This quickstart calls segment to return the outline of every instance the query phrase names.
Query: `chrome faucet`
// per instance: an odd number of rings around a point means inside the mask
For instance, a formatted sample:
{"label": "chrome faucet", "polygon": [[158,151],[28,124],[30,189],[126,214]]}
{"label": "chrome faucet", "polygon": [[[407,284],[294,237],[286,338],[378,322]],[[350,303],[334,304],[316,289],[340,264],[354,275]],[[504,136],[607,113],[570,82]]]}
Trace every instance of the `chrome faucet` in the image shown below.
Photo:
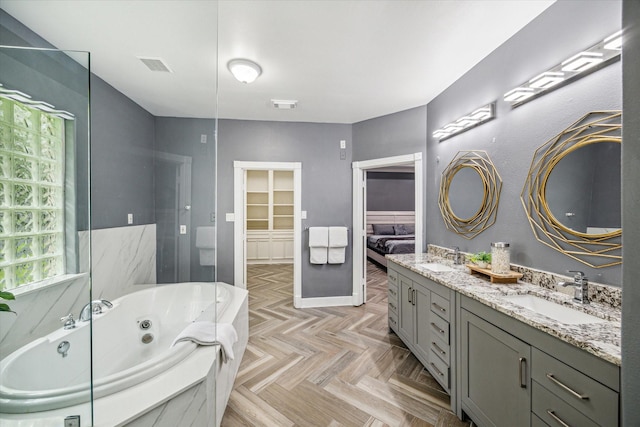
{"label": "chrome faucet", "polygon": [[90,303],[86,304],[81,311],[79,321],[84,322],[89,321],[93,314],[102,314],[103,310],[112,308],[113,304],[107,300],[103,299],[99,300],[95,300]]}
{"label": "chrome faucet", "polygon": [[63,322],[63,329],[68,330],[68,329],[72,329],[76,327],[74,318],[72,313],[69,313],[68,315],[61,318],[60,321]]}
{"label": "chrome faucet", "polygon": [[575,273],[573,282],[558,282],[558,285],[565,287],[571,285],[575,286],[574,291],[574,301],[580,302],[582,304],[589,304],[588,289],[588,280],[582,271],[571,271],[570,269],[569,273]]}
{"label": "chrome faucet", "polygon": [[463,263],[464,256],[460,253],[459,247],[455,246],[453,249],[454,252],[450,255],[453,255],[453,261],[455,265],[459,265]]}

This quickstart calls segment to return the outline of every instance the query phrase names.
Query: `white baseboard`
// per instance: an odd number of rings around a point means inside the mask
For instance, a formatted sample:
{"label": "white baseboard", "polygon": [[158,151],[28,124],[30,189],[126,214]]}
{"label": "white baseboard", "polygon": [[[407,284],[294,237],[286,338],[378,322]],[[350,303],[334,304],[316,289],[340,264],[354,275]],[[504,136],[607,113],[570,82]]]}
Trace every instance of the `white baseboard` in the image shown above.
{"label": "white baseboard", "polygon": [[326,297],[304,298],[299,298],[297,302],[296,308],[318,308],[323,307],[346,306],[353,306],[353,296],[338,296],[336,297]]}

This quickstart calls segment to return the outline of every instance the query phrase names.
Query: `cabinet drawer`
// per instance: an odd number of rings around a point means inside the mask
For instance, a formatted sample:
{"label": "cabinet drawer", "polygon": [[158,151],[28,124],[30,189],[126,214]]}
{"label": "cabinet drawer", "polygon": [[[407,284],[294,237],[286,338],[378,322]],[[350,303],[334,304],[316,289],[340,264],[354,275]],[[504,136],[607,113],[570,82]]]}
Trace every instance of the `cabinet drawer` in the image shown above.
{"label": "cabinet drawer", "polygon": [[532,414],[531,421],[531,427],[549,427],[549,425],[547,424],[534,414]]}
{"label": "cabinet drawer", "polygon": [[446,391],[450,388],[449,383],[449,368],[432,350],[429,355],[429,361],[428,370],[433,376],[443,387]]}
{"label": "cabinet drawer", "polygon": [[448,366],[450,366],[450,346],[436,336],[432,336],[432,339],[430,343],[430,347],[431,351],[435,354]]}
{"label": "cabinet drawer", "polygon": [[449,335],[449,323],[445,320],[437,316],[431,316],[430,323],[429,327],[432,333],[434,334],[447,344],[450,344]]}
{"label": "cabinet drawer", "polygon": [[389,312],[388,317],[388,324],[391,329],[397,333],[398,331],[398,320],[397,315],[391,312]]}
{"label": "cabinet drawer", "polygon": [[539,350],[534,348],[532,354],[532,378],[553,394],[559,397],[577,410],[600,425],[609,426],[618,426],[618,416],[619,394],[579,371]]}
{"label": "cabinet drawer", "polygon": [[[584,415],[578,410],[553,394],[535,381],[533,381],[532,392],[532,411],[543,421],[550,426],[564,427],[568,426],[573,427],[598,427],[598,425]],[[606,423],[602,426],[617,426],[617,424],[612,424]]]}
{"label": "cabinet drawer", "polygon": [[392,312],[396,314],[398,313],[397,300],[393,300],[390,298],[389,297],[388,304],[388,309],[390,313]]}
{"label": "cabinet drawer", "polygon": [[431,292],[431,311],[446,320],[446,321],[450,321],[450,307],[449,300],[445,298],[434,292]]}
{"label": "cabinet drawer", "polygon": [[391,286],[393,285],[389,284],[388,291],[388,301],[393,301],[397,303],[398,297],[398,290],[396,286]]}
{"label": "cabinet drawer", "polygon": [[390,288],[393,284],[397,289],[398,283],[398,273],[394,270],[388,269],[387,276],[388,274],[388,281]]}

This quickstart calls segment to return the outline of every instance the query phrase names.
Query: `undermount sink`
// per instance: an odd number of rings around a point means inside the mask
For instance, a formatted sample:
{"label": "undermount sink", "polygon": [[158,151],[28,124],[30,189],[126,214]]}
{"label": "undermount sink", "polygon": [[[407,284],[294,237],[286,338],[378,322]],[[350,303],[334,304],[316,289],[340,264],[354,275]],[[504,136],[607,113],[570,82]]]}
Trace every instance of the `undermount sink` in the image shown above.
{"label": "undermount sink", "polygon": [[449,266],[443,264],[435,263],[425,263],[423,264],[419,264],[418,266],[429,270],[433,272],[448,272],[455,271],[455,269]]}
{"label": "undermount sink", "polygon": [[605,320],[577,310],[572,309],[556,303],[528,294],[526,295],[514,295],[504,296],[503,298],[515,304],[533,311],[562,323],[569,324],[577,324],[600,323],[605,322]]}

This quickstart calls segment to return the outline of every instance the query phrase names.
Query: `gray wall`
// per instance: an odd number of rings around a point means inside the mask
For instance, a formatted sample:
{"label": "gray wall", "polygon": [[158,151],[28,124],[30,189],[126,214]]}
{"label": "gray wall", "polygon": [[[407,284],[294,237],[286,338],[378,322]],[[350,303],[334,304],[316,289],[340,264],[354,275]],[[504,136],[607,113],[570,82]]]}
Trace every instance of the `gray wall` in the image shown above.
{"label": "gray wall", "polygon": [[[196,240],[196,227],[201,226],[210,226],[215,224],[211,220],[211,216],[215,211],[215,172],[216,167],[214,135],[215,131],[215,119],[198,119],[157,117],[155,121],[156,137],[156,151],[161,152],[182,155],[192,158],[191,234],[191,277],[190,281],[213,281],[214,267],[200,267],[198,250],[195,246]],[[207,143],[201,143],[202,134],[207,135]]]}
{"label": "gray wall", "polygon": [[640,265],[637,259],[640,252],[640,187],[640,115],[640,101],[638,97],[640,93],[640,23],[640,3],[636,0],[624,0],[623,9],[624,46],[623,51],[623,87],[624,91],[623,144],[623,221],[624,239],[623,262],[622,339],[622,395],[623,425],[628,427],[640,425],[640,350],[640,334],[638,330],[640,323],[640,311],[637,306],[640,301]]}
{"label": "gray wall", "polygon": [[[233,283],[233,223],[223,221],[225,213],[233,212],[233,160],[245,161],[302,162],[302,209],[308,212],[308,219],[303,221],[303,227],[315,226],[345,225],[350,227],[352,222],[351,161],[351,126],[339,124],[273,122],[231,120],[220,120],[218,131],[218,214],[221,219],[218,223],[218,280]],[[348,296],[352,294],[352,259],[347,255],[345,263],[340,265],[313,265],[309,263],[308,232],[302,232],[302,297]],[[339,140],[347,140],[346,160],[340,160]],[[351,231],[349,237],[349,246],[353,245]]]}
{"label": "gray wall", "polygon": [[[617,62],[519,107],[513,109],[501,99],[504,93],[569,56],[599,41],[620,28],[621,4],[616,1],[594,1],[586,2],[560,1],[550,7],[532,22],[493,52],[431,102],[427,105],[428,121],[426,215],[426,242],[449,247],[459,246],[461,250],[472,252],[489,249],[492,241],[511,241],[512,262],[545,270],[562,273],[568,270],[583,270],[591,280],[619,285],[621,281],[621,267],[593,269],[558,253],[535,240],[520,200],[520,196],[535,150],[588,112],[596,110],[620,109],[622,105],[621,63]],[[469,241],[446,229],[437,206],[439,184],[442,171],[460,150],[487,150],[502,178],[503,184],[496,224]],[[429,135],[437,128],[464,115],[478,107],[497,99],[497,118],[485,124],[440,143]]]}
{"label": "gray wall", "polygon": [[415,207],[415,175],[412,173],[398,172],[367,172],[367,189],[366,209],[370,211],[414,211]]}
{"label": "gray wall", "polygon": [[364,121],[353,124],[353,161],[369,160],[407,154],[411,154],[420,152],[426,155],[426,137],[427,115],[426,105]]}
{"label": "gray wall", "polygon": [[135,103],[99,78],[92,75],[91,85],[91,193],[92,229],[96,229],[127,226],[127,213],[133,213],[135,225],[155,223],[153,182],[154,142],[155,138],[154,117]]}

